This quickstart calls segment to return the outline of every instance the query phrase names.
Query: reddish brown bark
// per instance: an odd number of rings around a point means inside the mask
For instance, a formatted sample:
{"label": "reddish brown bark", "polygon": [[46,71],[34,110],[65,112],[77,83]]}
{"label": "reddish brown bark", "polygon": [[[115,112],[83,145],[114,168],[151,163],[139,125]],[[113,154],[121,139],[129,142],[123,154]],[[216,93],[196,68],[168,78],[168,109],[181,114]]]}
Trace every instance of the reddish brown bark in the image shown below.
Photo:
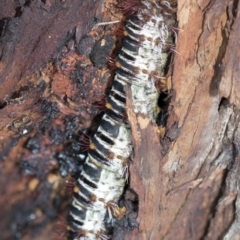
{"label": "reddish brown bark", "polygon": [[[59,215],[63,215],[64,219],[71,196],[65,194],[65,180],[59,174],[57,156],[62,156],[66,160],[71,162],[75,151],[71,146],[79,137],[79,132],[89,127],[97,111],[92,105],[96,93],[103,94],[109,81],[110,71],[105,69],[101,71],[93,66],[89,58],[89,53],[93,47],[100,39],[104,38],[102,28],[87,35],[94,26],[94,17],[101,19],[102,1],[42,1],[24,1],[17,3],[13,1],[8,1],[0,4],[1,25],[2,29],[0,44],[1,51],[0,74],[0,165],[1,172],[0,177],[0,217],[5,220],[0,222],[1,239],[52,239],[58,228],[56,224]],[[108,48],[103,61],[113,47],[113,43]],[[65,227],[61,227],[59,235],[63,232]],[[68,168],[63,167],[62,174]]]}
{"label": "reddish brown bark", "polygon": [[[239,148],[238,140],[239,136],[239,98],[236,93],[239,89],[238,79],[240,75],[239,70],[239,42],[237,37],[240,29],[239,14],[239,1],[183,1],[179,0],[178,7],[179,32],[173,70],[173,84],[171,105],[169,111],[169,117],[166,136],[161,143],[161,147],[152,150],[149,144],[143,144],[149,148],[140,149],[136,148],[136,153],[131,170],[131,187],[136,190],[139,198],[139,231],[133,231],[127,239],[240,239],[237,222],[239,211],[238,202]],[[158,150],[169,146],[167,153],[159,157],[157,162],[151,152],[158,154]],[[155,167],[155,171],[149,181],[144,172]],[[146,139],[145,131],[139,130],[139,139]],[[153,130],[149,127],[147,133],[151,135]],[[141,146],[141,142],[135,140],[136,146]],[[157,191],[152,191],[151,185],[152,183]],[[154,199],[148,192],[154,192]],[[158,207],[157,213],[151,210]]]}
{"label": "reddish brown bark", "polygon": [[[55,58],[59,55],[59,51],[70,35],[75,26],[77,32],[76,37],[78,41],[80,37],[88,32],[94,25],[94,21],[93,17],[99,17],[96,14],[97,7],[101,7],[102,1],[80,1],[76,0],[70,1],[39,1],[25,1],[21,4],[13,4],[13,0],[7,4],[1,3],[3,20],[3,31],[1,41],[1,63],[0,67],[1,75],[0,82],[1,86],[0,93],[0,100],[11,93],[13,88],[18,84],[20,78],[25,77],[41,67],[42,65],[47,63],[51,58]],[[15,15],[13,13],[15,6]]]}

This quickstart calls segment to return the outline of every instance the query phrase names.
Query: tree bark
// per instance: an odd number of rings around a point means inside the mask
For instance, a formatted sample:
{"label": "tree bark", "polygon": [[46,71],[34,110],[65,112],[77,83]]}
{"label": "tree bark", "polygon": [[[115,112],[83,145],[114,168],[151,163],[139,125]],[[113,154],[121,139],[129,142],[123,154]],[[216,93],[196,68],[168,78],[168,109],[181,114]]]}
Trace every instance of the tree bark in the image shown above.
{"label": "tree bark", "polygon": [[[173,64],[171,97],[165,136],[161,138],[155,125],[148,123],[142,118],[131,111],[131,102],[128,102],[128,115],[132,129],[132,136],[134,147],[134,154],[130,167],[130,185],[125,196],[125,204],[138,202],[137,226],[125,224],[132,217],[136,217],[131,204],[127,217],[115,228],[114,239],[150,239],[179,240],[188,239],[240,239],[239,174],[240,130],[239,126],[240,114],[240,64],[240,6],[238,0],[184,0],[178,0],[176,49]],[[92,105],[96,100],[93,95],[105,93],[112,73],[106,67],[106,58],[116,46],[116,25],[97,26],[92,19],[96,18],[99,23],[122,18],[115,1],[72,1],[36,0],[17,4],[16,1],[4,1],[0,5],[1,28],[0,95],[0,144],[0,179],[1,187],[0,192],[1,240],[18,239],[50,239],[50,235],[56,230],[57,215],[66,215],[69,200],[64,191],[64,179],[59,175],[70,172],[74,150],[67,152],[72,143],[79,142],[79,133],[90,127],[94,129],[93,119],[96,115],[96,110]]]}
{"label": "tree bark", "polygon": [[[139,198],[139,213],[138,217],[139,229],[133,231],[127,239],[240,239],[238,219],[239,215],[239,191],[238,187],[239,163],[239,94],[239,78],[240,74],[239,61],[240,48],[238,37],[240,29],[239,14],[239,1],[184,1],[178,0],[178,26],[179,30],[174,61],[172,81],[173,85],[166,136],[161,142],[161,147],[154,150],[143,142],[139,143],[149,147],[146,149],[138,148],[131,169],[131,187],[136,190]],[[146,135],[154,135],[153,127],[143,130],[139,127],[140,139],[146,139]],[[167,152],[161,153],[161,157],[155,156],[159,154],[158,150],[168,147]],[[136,146],[140,146],[134,137]],[[152,137],[154,143],[156,138]]]}

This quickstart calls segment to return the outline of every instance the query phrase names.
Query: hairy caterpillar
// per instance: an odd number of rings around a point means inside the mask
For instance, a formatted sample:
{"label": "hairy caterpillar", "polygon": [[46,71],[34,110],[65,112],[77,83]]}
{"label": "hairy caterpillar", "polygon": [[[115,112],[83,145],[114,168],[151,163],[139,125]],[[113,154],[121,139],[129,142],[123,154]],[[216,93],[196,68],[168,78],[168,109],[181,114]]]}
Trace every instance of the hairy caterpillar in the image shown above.
{"label": "hairy caterpillar", "polygon": [[74,192],[73,199],[68,217],[68,239],[72,239],[77,240],[82,239],[87,240],[104,239],[108,239],[108,230],[105,224],[106,218],[119,217],[124,213],[124,209],[118,208],[118,201],[123,192],[126,179],[125,175],[128,168],[129,158],[132,152],[131,139],[131,131],[127,121],[126,110],[126,96],[125,89],[130,87],[132,94],[132,99],[135,113],[146,115],[152,122],[156,119],[157,109],[157,101],[159,93],[155,86],[156,82],[162,83],[162,88],[165,89],[165,68],[169,58],[170,53],[170,49],[173,43],[172,32],[174,5],[174,1],[166,1],[142,0],[131,5],[128,0],[122,3],[123,10],[128,14],[136,10],[127,20],[124,32],[124,38],[121,51],[117,57],[115,75],[110,93],[107,99],[105,112],[98,128],[90,143],[87,159],[76,183],[77,187]]}

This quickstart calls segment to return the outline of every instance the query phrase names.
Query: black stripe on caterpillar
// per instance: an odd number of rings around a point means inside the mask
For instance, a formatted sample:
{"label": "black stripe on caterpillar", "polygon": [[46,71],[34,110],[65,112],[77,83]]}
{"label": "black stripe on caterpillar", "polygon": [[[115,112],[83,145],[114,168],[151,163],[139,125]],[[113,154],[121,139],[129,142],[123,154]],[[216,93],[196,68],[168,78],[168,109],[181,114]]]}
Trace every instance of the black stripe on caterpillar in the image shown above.
{"label": "black stripe on caterpillar", "polygon": [[134,111],[144,115],[152,121],[155,120],[157,112],[157,100],[159,94],[155,86],[155,81],[162,81],[165,77],[165,69],[170,53],[170,47],[173,43],[171,26],[174,24],[172,1],[147,1],[141,0],[141,6],[136,13],[127,20],[124,33],[125,37],[123,41],[122,48],[118,56],[116,63],[116,70],[112,88],[107,100],[105,113],[96,132],[91,140],[91,146],[89,150],[87,159],[77,181],[77,190],[74,192],[73,199],[68,217],[69,227],[68,225],[69,234],[68,238],[76,240],[85,240],[108,239],[108,230],[105,223],[106,215],[110,220],[113,216],[117,217],[122,214],[125,210],[118,207],[118,202],[123,192],[126,180],[125,174],[128,168],[129,158],[132,152],[130,128],[126,118],[126,97],[125,88],[130,87],[132,92]]}

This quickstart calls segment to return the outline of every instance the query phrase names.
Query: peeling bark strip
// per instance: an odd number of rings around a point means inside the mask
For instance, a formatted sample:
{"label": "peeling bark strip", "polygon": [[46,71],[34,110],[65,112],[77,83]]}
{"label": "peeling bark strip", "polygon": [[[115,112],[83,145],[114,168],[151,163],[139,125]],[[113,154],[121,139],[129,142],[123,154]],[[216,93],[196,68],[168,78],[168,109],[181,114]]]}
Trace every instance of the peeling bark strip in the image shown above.
{"label": "peeling bark strip", "polygon": [[[156,119],[157,109],[158,92],[155,86],[156,81],[166,85],[165,70],[173,43],[172,28],[174,21],[175,4],[171,1],[147,1],[143,0],[138,2],[136,12],[127,21],[124,32],[125,37],[121,51],[117,58],[116,64],[116,73],[111,91],[107,99],[106,106],[106,111],[95,134],[91,140],[89,147],[88,156],[78,179],[77,182],[70,211],[68,217],[68,238],[76,240],[82,239],[87,240],[109,239],[110,230],[106,223],[110,226],[113,219],[113,217],[120,218],[125,214],[125,208],[118,208],[118,202],[123,192],[126,179],[128,175],[129,158],[132,152],[130,129],[126,116],[126,101],[132,102],[131,109],[139,116],[138,123],[143,131],[152,122]],[[133,6],[128,6],[129,2],[126,1],[121,4],[124,10],[128,13]],[[152,142],[152,138],[145,141],[145,135],[143,143],[149,147],[148,144]],[[131,89],[131,99],[125,99],[130,96],[125,91]],[[150,177],[151,173],[146,171],[147,177]],[[154,140],[158,141],[156,135]],[[156,128],[153,132],[156,134]]]}

